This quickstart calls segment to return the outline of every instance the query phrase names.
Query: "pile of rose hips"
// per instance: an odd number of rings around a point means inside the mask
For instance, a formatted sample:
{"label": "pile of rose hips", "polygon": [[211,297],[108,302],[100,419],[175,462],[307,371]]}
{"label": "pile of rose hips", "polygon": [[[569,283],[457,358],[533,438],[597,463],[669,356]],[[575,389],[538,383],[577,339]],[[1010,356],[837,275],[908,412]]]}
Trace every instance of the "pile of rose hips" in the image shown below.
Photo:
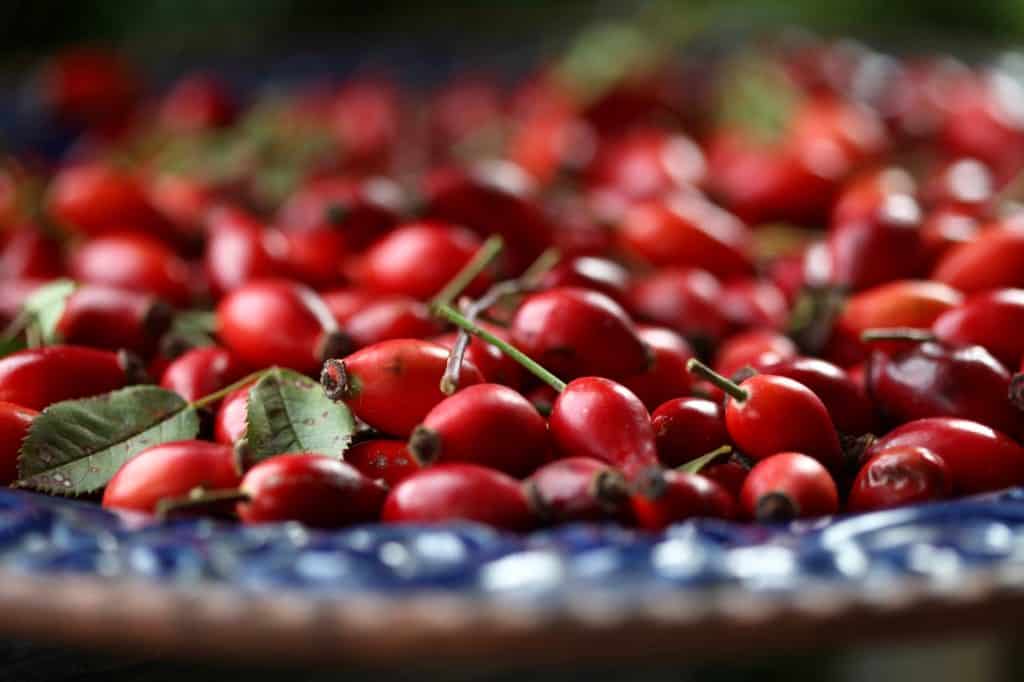
{"label": "pile of rose hips", "polygon": [[[8,325],[0,373],[0,465],[5,483],[17,480],[19,447],[38,415],[55,403],[104,394],[151,377],[208,413],[200,440],[161,442],[130,455],[101,494],[104,507],[236,516],[246,523],[297,520],[321,528],[357,523],[471,520],[518,531],[560,522],[609,520],[653,530],[695,517],[774,521],[867,511],[1024,486],[1024,259],[1024,212],[1013,203],[1024,161],[1024,88],[1006,72],[931,57],[897,61],[851,44],[801,41],[699,68],[669,61],[623,77],[595,94],[545,68],[511,90],[484,77],[464,77],[429,95],[402,90],[384,76],[368,75],[245,107],[212,75],[189,76],[150,100],[127,64],[104,52],[73,51],[48,63],[41,89],[55,118],[82,131],[78,142],[55,168],[30,158],[7,159],[0,174],[0,316]],[[246,466],[244,451],[252,373],[273,365],[320,378],[327,397],[345,403],[360,425],[343,458],[287,451]],[[32,292],[62,276],[75,282],[58,307],[29,315]]]}

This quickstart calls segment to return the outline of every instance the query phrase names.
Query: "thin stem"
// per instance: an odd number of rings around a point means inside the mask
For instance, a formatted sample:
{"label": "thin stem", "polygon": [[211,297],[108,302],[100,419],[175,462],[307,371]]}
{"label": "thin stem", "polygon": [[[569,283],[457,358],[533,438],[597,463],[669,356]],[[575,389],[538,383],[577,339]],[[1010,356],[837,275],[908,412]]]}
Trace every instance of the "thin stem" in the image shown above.
{"label": "thin stem", "polygon": [[189,406],[195,409],[200,409],[215,403],[235,391],[250,383],[258,381],[264,376],[275,368],[272,367],[254,372],[242,378],[215,392],[202,397],[192,402]]}
{"label": "thin stem", "polygon": [[734,399],[741,402],[747,400],[749,396],[748,392],[740,386],[719,374],[709,367],[695,358],[688,359],[686,367],[687,371],[707,381],[720,389]]}
{"label": "thin stem", "polygon": [[491,263],[500,253],[505,245],[501,235],[492,235],[485,241],[470,260],[444,287],[430,302],[434,305],[450,305]]}
{"label": "thin stem", "polygon": [[937,340],[937,336],[929,330],[912,328],[881,328],[865,330],[861,335],[861,340],[866,343],[884,341],[928,342]]}
{"label": "thin stem", "polygon": [[557,248],[551,247],[542,252],[537,258],[521,275],[518,280],[526,286],[535,286],[538,282],[536,281],[545,274],[561,260],[561,253]]}
{"label": "thin stem", "polygon": [[432,306],[434,313],[438,316],[493,345],[533,374],[559,392],[565,389],[566,383],[513,346],[470,321],[463,315],[449,305]]}
{"label": "thin stem", "polygon": [[732,447],[729,445],[724,445],[706,454],[689,461],[676,468],[681,472],[694,474],[698,473],[706,466],[715,460],[721,457],[732,453]]}

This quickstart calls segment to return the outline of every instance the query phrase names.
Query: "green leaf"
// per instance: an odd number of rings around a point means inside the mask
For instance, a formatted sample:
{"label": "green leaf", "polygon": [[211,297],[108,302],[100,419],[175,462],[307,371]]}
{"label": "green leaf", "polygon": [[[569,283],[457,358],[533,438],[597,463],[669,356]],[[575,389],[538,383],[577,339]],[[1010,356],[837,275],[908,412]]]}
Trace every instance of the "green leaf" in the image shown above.
{"label": "green leaf", "polygon": [[59,279],[42,286],[27,297],[23,306],[22,313],[27,317],[27,329],[29,338],[35,341],[29,345],[49,345],[59,342],[56,327],[63,313],[67,299],[73,293],[77,286],[74,281],[67,279]]}
{"label": "green leaf", "polygon": [[713,451],[677,467],[677,470],[684,473],[695,474],[699,473],[703,468],[715,460],[730,454],[732,450],[731,446],[725,445]]}
{"label": "green leaf", "polygon": [[25,349],[26,345],[24,340],[18,337],[9,337],[7,338],[0,338],[0,358]]}
{"label": "green leaf", "polygon": [[340,459],[350,443],[355,423],[350,411],[343,403],[336,403],[328,399],[317,382],[296,372],[274,367],[250,391],[248,402],[245,459],[247,465],[281,453],[312,452]]}
{"label": "green leaf", "polygon": [[18,465],[20,479],[17,486],[58,494],[71,495],[93,492],[104,487],[122,465],[147,448],[164,443],[195,438],[200,428],[196,410],[175,393],[155,386],[134,386],[95,397],[56,403],[48,407],[33,422],[21,449]]}
{"label": "green leaf", "polygon": [[213,312],[202,310],[187,310],[176,314],[169,329],[166,333],[164,338],[166,343],[172,342],[185,349],[203,347],[215,345],[213,337],[216,331],[216,316]]}

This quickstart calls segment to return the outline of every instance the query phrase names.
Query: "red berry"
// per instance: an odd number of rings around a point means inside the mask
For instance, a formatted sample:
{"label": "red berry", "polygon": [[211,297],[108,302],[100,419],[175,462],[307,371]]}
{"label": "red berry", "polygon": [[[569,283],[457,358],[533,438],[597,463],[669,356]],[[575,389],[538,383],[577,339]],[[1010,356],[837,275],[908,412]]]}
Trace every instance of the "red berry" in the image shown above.
{"label": "red berry", "polygon": [[[425,301],[438,293],[472,257],[480,246],[480,239],[469,230],[440,222],[418,222],[400,226],[372,246],[364,255],[360,264],[360,283],[371,290],[386,294],[402,294]],[[485,285],[482,276],[473,287],[478,291]]]}
{"label": "red berry", "polygon": [[[469,343],[466,348],[465,358],[478,368],[487,382],[500,384],[518,389],[523,383],[524,372],[521,366],[514,360],[489,343],[477,337],[470,337]],[[454,345],[458,334],[453,332],[429,339],[451,350]],[[477,323],[483,328],[504,340],[509,341],[508,329],[485,323]]]}
{"label": "red berry", "polygon": [[168,225],[150,202],[144,186],[137,177],[112,165],[100,161],[63,168],[54,177],[48,190],[47,213],[60,225],[89,237],[125,231],[167,233]]}
{"label": "red berry", "polygon": [[0,359],[0,401],[12,402],[35,410],[41,410],[56,402],[93,396],[122,388],[143,378],[144,374],[137,359],[127,354],[69,345],[57,345],[17,352]]}
{"label": "red berry", "polygon": [[714,344],[728,332],[730,325],[721,307],[721,285],[714,276],[704,270],[683,268],[665,268],[634,284],[629,294],[630,310],[637,318],[674,329],[698,347]]}
{"label": "red berry", "polygon": [[505,530],[524,531],[531,529],[535,523],[526,495],[519,481],[503,473],[473,464],[453,463],[428,468],[409,476],[392,489],[386,500],[381,517],[383,521],[393,523],[434,523],[460,520],[477,522]]}
{"label": "red berry", "polygon": [[695,355],[688,343],[676,332],[664,328],[645,326],[639,326],[637,335],[646,344],[653,356],[653,361],[645,372],[622,379],[621,383],[639,397],[648,410],[652,410],[669,399],[687,395],[692,385],[692,377],[686,369],[686,362]]}
{"label": "red berry", "polygon": [[253,367],[284,366],[309,375],[317,372],[326,358],[335,356],[341,348],[342,339],[333,327],[334,321],[329,312],[314,292],[303,286],[287,280],[260,280],[246,285],[232,292],[221,301],[216,310],[218,334],[225,347],[244,362]]}
{"label": "red berry", "polygon": [[285,245],[281,266],[291,277],[318,289],[337,285],[343,281],[343,265],[348,254],[345,234],[341,228],[326,226],[299,230],[287,231],[280,235],[274,235],[284,241]]}
{"label": "red berry", "polygon": [[160,382],[162,387],[176,392],[186,400],[191,402],[217,391],[244,377],[248,372],[249,368],[226,349],[214,346],[195,348],[188,351],[171,362],[163,373]]}
{"label": "red berry", "polygon": [[905,447],[890,447],[871,457],[860,470],[851,488],[847,503],[847,510],[853,512],[865,512],[902,506],[915,503],[939,500],[949,497],[952,490],[952,477],[945,462],[931,451],[923,447],[909,446]]}
{"label": "red berry", "polygon": [[394,295],[381,297],[368,302],[359,310],[346,318],[341,326],[356,348],[361,348],[383,341],[401,338],[422,338],[429,337],[440,331],[440,326],[426,304],[405,296]]}
{"label": "red berry", "polygon": [[409,441],[409,449],[421,464],[428,465],[438,462],[467,462],[482,465],[522,479],[548,459],[548,444],[547,425],[534,406],[515,390],[501,385],[484,383],[464,388],[433,407],[413,432]]}
{"label": "red berry", "polygon": [[341,288],[323,292],[319,295],[339,325],[343,325],[348,319],[375,301],[381,298],[378,294],[362,289],[354,288]]}
{"label": "red berry", "polygon": [[1024,435],[1024,419],[1009,397],[1011,374],[981,346],[950,347],[926,341],[908,351],[891,356],[880,353],[873,354],[868,367],[868,390],[880,412],[894,425],[928,417],[957,417],[977,421],[1014,436]]}
{"label": "red berry", "polygon": [[549,419],[549,427],[553,441],[563,457],[587,457],[604,461],[620,469],[630,481],[637,480],[660,468],[654,434],[649,415],[642,402],[625,387],[608,379],[597,377],[584,377],[570,382],[555,400]]}
{"label": "red berry", "polygon": [[215,440],[219,443],[230,445],[234,445],[245,435],[247,427],[247,412],[249,393],[254,384],[249,384],[234,391],[225,397],[216,413],[214,431]]}
{"label": "red berry", "polygon": [[237,106],[226,85],[213,75],[200,73],[183,77],[175,83],[160,104],[159,113],[160,125],[177,132],[187,133],[217,128],[230,124],[236,116]]}
{"label": "red berry", "polygon": [[249,524],[288,521],[296,521],[315,528],[335,528],[377,520],[388,490],[383,483],[367,477],[346,463],[314,453],[280,454],[259,463],[246,473],[238,488],[249,498],[237,504],[237,513],[243,522]]}
{"label": "red berry", "polygon": [[700,471],[700,475],[718,484],[731,495],[734,500],[738,500],[744,483],[751,469],[750,464],[734,452],[727,459],[717,460],[705,465]]}
{"label": "red berry", "polygon": [[725,377],[732,377],[745,368],[750,367],[756,369],[765,365],[797,357],[799,351],[795,343],[788,337],[779,332],[765,329],[756,329],[731,336],[720,345],[715,356],[714,369]]}
{"label": "red berry", "polygon": [[718,518],[731,519],[735,514],[735,503],[730,494],[717,483],[701,475],[669,470],[664,473],[664,487],[654,495],[635,494],[631,498],[632,511],[638,527],[648,530],[661,530],[672,524],[694,518]]}
{"label": "red berry", "polygon": [[44,233],[34,225],[26,224],[11,229],[4,239],[0,255],[0,277],[7,279],[35,278],[48,279],[59,277],[64,273],[63,253],[58,242]]}
{"label": "red berry", "polygon": [[1024,288],[1024,227],[1011,221],[1000,224],[982,231],[976,238],[951,249],[940,259],[932,273],[932,279],[945,283],[967,294],[1006,287]]}
{"label": "red berry", "polygon": [[43,96],[50,109],[63,119],[81,125],[102,125],[121,121],[135,108],[141,88],[136,75],[126,61],[118,55],[104,50],[91,48],[75,48],[62,52],[47,64],[42,75]]}
{"label": "red berry", "polygon": [[984,347],[1008,368],[1015,368],[1024,356],[1024,345],[1019,332],[1024,326],[1024,289],[999,289],[974,295],[961,305],[945,312],[935,320],[932,328],[938,338],[945,343],[957,345],[975,344]]}
{"label": "red berry", "polygon": [[811,518],[831,515],[838,512],[839,500],[836,484],[827,470],[814,458],[795,452],[785,452],[768,457],[757,463],[749,473],[741,490],[740,503],[743,514],[748,518],[769,522],[787,521],[796,518]]}
{"label": "red berry", "polygon": [[177,306],[186,306],[192,297],[192,275],[188,264],[163,243],[144,234],[116,234],[92,239],[81,246],[72,256],[69,269],[74,278],[84,283],[101,285],[147,293],[160,297]]}
{"label": "red berry", "polygon": [[968,420],[943,417],[936,417],[912,421],[894,429],[874,443],[864,456],[866,461],[879,454],[896,448],[921,447],[931,451],[946,464],[951,475],[954,494],[959,496],[991,491],[1024,484],[1024,448],[1007,436],[982,424]]}
{"label": "red berry", "polygon": [[21,445],[33,420],[39,413],[35,410],[27,408],[8,402],[0,402],[0,483],[5,485],[14,482],[18,477],[18,459]]}
{"label": "red berry", "polygon": [[130,291],[102,286],[84,285],[75,290],[67,299],[63,312],[56,326],[56,331],[66,343],[115,350],[126,349],[144,356],[152,354],[160,337],[169,327],[173,312],[167,304],[151,296]]}
{"label": "red berry", "polygon": [[695,193],[685,193],[663,201],[654,201],[634,206],[624,216],[620,229],[623,242],[628,249],[656,266],[693,267],[703,269],[723,279],[727,279],[752,274],[753,268],[750,252],[752,243],[749,231],[738,219]]}
{"label": "red berry", "polygon": [[102,504],[105,508],[135,511],[152,514],[162,500],[186,497],[193,489],[201,487],[208,490],[234,488],[239,484],[241,478],[235,466],[232,448],[225,445],[193,440],[161,444],[147,449],[123,464],[105,488]]}
{"label": "red berry", "polygon": [[703,182],[706,170],[706,166],[702,151],[692,140],[682,135],[674,135],[656,128],[640,128],[603,144],[589,174],[590,182],[595,185],[612,189],[632,200],[656,199],[677,190],[697,186]]}
{"label": "red berry", "polygon": [[628,498],[627,485],[622,475],[603,461],[584,457],[569,457],[546,464],[535,471],[524,483],[528,500],[537,517],[546,523],[560,523],[628,519]]}
{"label": "red berry", "polygon": [[626,268],[612,260],[590,256],[581,256],[569,259],[564,259],[541,278],[540,289],[551,289],[565,287],[573,287],[593,290],[605,294],[621,305],[625,304],[630,275]]}
{"label": "red berry", "polygon": [[758,374],[748,378],[737,385],[691,361],[691,370],[712,381],[729,395],[725,407],[725,421],[730,437],[743,453],[756,460],[764,459],[780,452],[791,451],[804,452],[833,470],[839,469],[842,457],[838,436],[825,405],[809,388],[789,378],[767,374]]}
{"label": "red berry", "polygon": [[383,480],[387,485],[393,487],[422,468],[408,450],[406,442],[398,440],[375,439],[360,442],[350,447],[344,454],[344,461],[358,470],[366,477]]}
{"label": "red berry", "polygon": [[865,392],[845,371],[828,362],[814,358],[798,357],[789,359],[755,365],[755,369],[766,374],[787,377],[800,383],[812,390],[821,400],[826,407],[836,429],[845,434],[861,435],[870,432],[875,424],[875,417],[872,403]]}
{"label": "red berry", "polygon": [[221,206],[211,211],[207,221],[207,231],[209,236],[204,255],[205,274],[213,294],[218,297],[236,289],[251,281],[277,276],[284,272],[283,260],[289,247],[280,233],[267,231],[257,219],[241,209],[231,206]]}
{"label": "red berry", "polygon": [[[335,400],[343,400],[358,417],[373,427],[396,437],[408,437],[417,424],[421,423],[432,408],[447,397],[440,391],[440,382],[447,362],[448,352],[444,347],[431,342],[413,339],[399,339],[378,343],[355,352],[342,360],[329,360],[324,366],[321,380],[329,397]],[[483,377],[476,367],[466,361],[459,377],[459,386],[464,387],[483,382]]]}
{"label": "red berry", "polygon": [[789,318],[789,305],[783,291],[772,282],[753,278],[746,278],[732,281],[723,287],[721,303],[725,316],[734,327],[741,329],[757,328],[780,329],[784,328]]}
{"label": "red berry", "polygon": [[677,398],[666,402],[658,407],[652,415],[652,425],[655,435],[659,459],[665,467],[677,467],[730,443],[721,408],[717,403],[701,398]]}
{"label": "red berry", "polygon": [[651,355],[626,312],[610,298],[595,291],[572,288],[560,288],[538,293],[528,298],[518,309],[511,323],[512,340],[522,351],[557,375],[569,378],[590,375],[624,378],[645,371],[650,365]]}

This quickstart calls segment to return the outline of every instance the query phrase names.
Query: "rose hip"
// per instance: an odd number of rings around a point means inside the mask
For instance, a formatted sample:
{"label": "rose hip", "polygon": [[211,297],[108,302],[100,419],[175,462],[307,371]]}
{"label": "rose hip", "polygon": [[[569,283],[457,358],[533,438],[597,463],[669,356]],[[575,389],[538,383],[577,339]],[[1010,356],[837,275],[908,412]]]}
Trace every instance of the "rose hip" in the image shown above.
{"label": "rose hip", "polygon": [[931,451],[947,465],[951,476],[954,494],[959,496],[991,491],[1024,484],[1024,448],[1007,436],[987,426],[973,421],[944,417],[934,417],[909,422],[891,431],[874,443],[864,456],[866,460],[894,448],[921,447]]}
{"label": "rose hip", "polygon": [[204,266],[206,277],[212,293],[218,297],[236,289],[251,281],[279,276],[285,272],[284,260],[288,245],[279,233],[268,231],[262,223],[243,209],[225,204],[212,210],[207,219],[207,232],[209,237],[204,254]]}
{"label": "rose hip", "polygon": [[391,490],[385,502],[381,517],[384,522],[397,523],[436,523],[460,520],[477,522],[505,530],[526,531],[536,524],[523,488],[519,481],[503,473],[473,464],[451,463],[424,469],[406,478]]}
{"label": "rose hip", "polygon": [[569,259],[564,259],[541,277],[540,289],[549,289],[565,287],[572,287],[593,290],[605,294],[621,305],[625,305],[627,292],[630,280],[630,272],[617,262],[604,258],[589,256],[580,256]]}
{"label": "rose hip", "polygon": [[998,289],[973,295],[962,304],[945,312],[935,320],[932,329],[939,340],[952,345],[967,345],[974,344],[982,346],[1008,368],[1015,368],[1024,357],[1024,347],[1019,330],[1024,329],[1024,289]]}
{"label": "rose hip", "polygon": [[[494,346],[476,337],[471,337],[466,349],[465,359],[477,367],[487,382],[500,384],[518,389],[523,385],[524,372],[520,365],[514,360],[504,354]],[[441,345],[450,350],[455,344],[458,334],[453,332],[434,337],[430,340]],[[478,323],[486,330],[508,341],[508,329],[485,323]]]}
{"label": "rose hip", "polygon": [[7,279],[35,278],[46,279],[60,277],[64,272],[63,254],[59,243],[36,226],[31,224],[23,224],[10,230],[4,239],[0,255],[0,277]]}
{"label": "rose hip", "polygon": [[160,337],[170,325],[173,312],[167,304],[149,295],[97,285],[84,285],[79,287],[68,297],[62,314],[55,329],[65,343],[113,350],[126,349],[146,357],[152,354]]}
{"label": "rose hip", "polygon": [[188,351],[171,362],[163,373],[160,382],[162,387],[176,392],[186,400],[191,402],[217,391],[244,377],[250,369],[226,349],[214,346],[196,348]]}
{"label": "rose hip", "polygon": [[388,486],[393,487],[422,468],[409,451],[405,441],[380,439],[373,439],[360,442],[350,447],[344,454],[344,461],[358,470],[366,477],[383,480]]}
{"label": "rose hip", "polygon": [[247,411],[249,394],[253,384],[249,384],[235,390],[223,399],[216,414],[214,428],[214,435],[216,442],[228,445],[234,445],[244,436],[247,429]]}
{"label": "rose hip", "polygon": [[286,280],[260,280],[243,286],[227,295],[219,304],[216,311],[218,334],[225,347],[242,361],[255,367],[279,365],[307,374],[315,373],[326,358],[335,356],[344,351],[347,340],[338,331],[333,317],[316,293],[302,285]]}
{"label": "rose hip", "polygon": [[249,524],[289,521],[296,521],[315,528],[335,528],[377,520],[387,493],[387,487],[381,482],[367,477],[346,463],[314,453],[280,454],[261,462],[248,471],[242,480],[238,490],[248,498],[237,505],[237,513],[243,522]]}
{"label": "rose hip", "polygon": [[361,348],[383,341],[401,338],[420,338],[429,337],[441,331],[438,322],[432,317],[426,304],[406,296],[395,295],[379,297],[368,302],[359,310],[348,316],[341,324],[341,328],[351,341],[355,348]]}
{"label": "rose hip", "polygon": [[[408,437],[417,424],[421,423],[430,410],[446,398],[439,386],[447,362],[448,352],[444,347],[431,342],[413,339],[399,339],[378,343],[355,352],[342,360],[330,360],[324,365],[321,381],[330,399],[344,401],[361,420],[385,433],[398,437]],[[469,362],[464,362],[459,379],[459,386],[464,387],[484,382],[479,370]]]}
{"label": "rose hip", "polygon": [[621,383],[639,397],[646,407],[651,410],[668,400],[686,395],[691,391],[692,377],[686,369],[686,362],[695,355],[688,343],[678,334],[670,329],[640,325],[637,332],[642,342],[646,344],[653,356],[653,361],[647,371],[623,379]]}
{"label": "rose hip", "polygon": [[10,402],[0,402],[0,484],[9,484],[18,478],[18,459],[21,445],[28,432],[29,427],[39,412]]}
{"label": "rose hip", "polygon": [[611,520],[628,521],[628,491],[626,481],[620,473],[605,462],[587,457],[570,457],[552,462],[537,469],[524,483],[530,505],[538,519],[546,523],[560,523]]}
{"label": "rose hip", "polygon": [[788,337],[779,332],[767,329],[757,329],[729,336],[720,346],[715,356],[714,370],[725,377],[732,377],[748,366],[756,369],[765,365],[791,359],[797,357],[799,350],[795,343]]}
{"label": "rose hip", "polygon": [[620,379],[645,371],[651,363],[651,353],[639,336],[635,327],[625,311],[610,298],[595,291],[573,288],[560,288],[539,293],[528,298],[517,310],[511,326],[511,339],[522,351],[557,375],[570,378],[589,375],[604,376]]}
{"label": "rose hip", "polygon": [[730,443],[721,407],[717,403],[701,398],[677,398],[663,403],[653,413],[651,419],[656,441],[659,460],[665,467],[676,467]]}
{"label": "rose hip", "polygon": [[629,481],[640,480],[657,472],[660,468],[654,434],[649,415],[642,402],[624,386],[608,379],[597,377],[584,377],[570,382],[558,395],[549,417],[549,427],[553,441],[563,457],[587,457],[604,461],[620,469]]}
{"label": "rose hip", "polygon": [[484,383],[466,387],[434,406],[414,430],[409,440],[409,450],[424,467],[439,462],[466,462],[485,466],[519,478],[527,476],[547,460],[549,447],[546,423],[530,402],[515,390],[501,385]]}
{"label": "rose hip", "polygon": [[17,352],[0,359],[0,401],[10,402],[36,410],[41,410],[56,402],[93,396],[122,388],[129,384],[138,383],[146,377],[137,358],[129,354],[68,345],[56,345]]}
{"label": "rose hip", "polygon": [[659,490],[656,496],[635,493],[631,498],[632,512],[639,527],[648,530],[661,530],[672,524],[694,518],[712,518],[731,519],[735,514],[736,505],[731,495],[717,483],[701,475],[669,470],[664,473],[664,487]]}
{"label": "rose hip", "polygon": [[839,500],[836,484],[829,473],[816,459],[797,452],[783,452],[759,461],[748,474],[741,491],[740,504],[744,516],[764,522],[783,522],[798,518],[811,518],[831,515],[838,512]]}
{"label": "rose hip", "polygon": [[146,449],[122,465],[105,489],[102,502],[104,508],[136,511],[151,514],[157,512],[157,506],[161,501],[186,497],[193,489],[202,488],[207,490],[233,488],[239,484],[240,476],[235,467],[232,448],[226,445],[194,440],[162,444]]}
{"label": "rose hip", "polygon": [[123,233],[98,237],[83,244],[71,256],[70,271],[74,278],[83,283],[101,285],[151,294],[161,298],[176,306],[186,306],[192,297],[192,275],[189,265],[163,243],[147,235]]}
{"label": "rose hip", "polygon": [[871,432],[875,425],[875,415],[872,403],[865,391],[842,369],[826,361],[813,358],[798,357],[794,358],[755,365],[756,370],[763,373],[790,378],[811,389],[821,400],[826,407],[836,429],[845,434],[859,435]]}
{"label": "rose hip", "polygon": [[847,501],[847,510],[851,512],[865,512],[902,506],[915,503],[946,499],[952,492],[952,477],[945,462],[930,450],[917,446],[889,447],[871,458],[863,465],[854,482]]}
{"label": "rose hip", "polygon": [[634,284],[629,293],[629,309],[636,318],[674,329],[685,337],[700,350],[717,343],[730,329],[730,324],[721,308],[721,284],[712,274],[704,270],[684,268],[664,268]]}
{"label": "rose hip", "polygon": [[951,249],[940,259],[932,273],[932,279],[946,284],[967,294],[1008,287],[1024,288],[1024,229],[1015,224],[999,224],[984,230],[973,239]]}

